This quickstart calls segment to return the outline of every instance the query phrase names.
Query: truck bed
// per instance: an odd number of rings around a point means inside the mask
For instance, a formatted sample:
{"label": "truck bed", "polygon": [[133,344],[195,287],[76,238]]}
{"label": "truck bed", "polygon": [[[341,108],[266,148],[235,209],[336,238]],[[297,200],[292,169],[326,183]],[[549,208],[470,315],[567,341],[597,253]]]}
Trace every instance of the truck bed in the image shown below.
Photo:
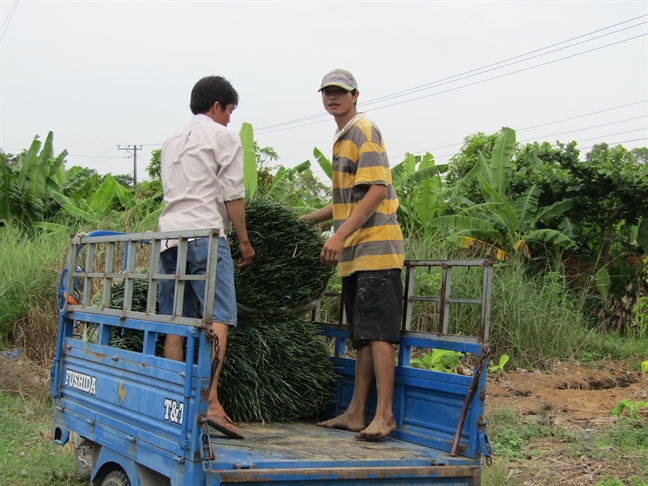
{"label": "truck bed", "polygon": [[240,430],[245,434],[245,440],[233,440],[214,433],[211,437],[216,459],[211,461],[208,475],[220,482],[258,481],[271,474],[275,484],[282,469],[287,479],[296,475],[303,477],[315,475],[336,480],[337,485],[342,478],[348,481],[364,479],[362,484],[366,484],[367,468],[377,477],[394,477],[403,476],[403,484],[416,484],[420,478],[422,484],[430,484],[432,475],[444,480],[443,484],[453,484],[451,478],[455,478],[458,484],[466,484],[465,478],[473,476],[478,472],[479,461],[460,457],[453,457],[440,451],[389,437],[381,441],[371,442],[355,439],[353,432],[316,426],[313,420],[287,424],[240,424]]}
{"label": "truck bed", "polygon": [[[477,486],[481,484],[481,456],[490,453],[483,420],[486,374],[478,372],[486,366],[492,263],[485,261],[406,261],[404,316],[394,380],[394,416],[399,429],[380,442],[356,440],[353,432],[317,427],[313,420],[284,424],[241,423],[245,440],[231,439],[205,428],[211,379],[211,345],[204,332],[211,322],[181,317],[179,311],[170,316],[156,314],[157,281],[174,278],[182,285],[201,276],[138,273],[136,266],[138,248],[149,248],[149,268],[157,269],[162,240],[182,237],[179,254],[185,255],[189,237],[208,237],[212,253],[206,295],[213,291],[218,233],[210,229],[188,234],[164,233],[91,235],[72,238],[68,262],[59,287],[59,330],[51,380],[54,442],[63,445],[76,433],[77,471],[97,485],[118,484],[107,480],[112,472],[127,479],[132,486],[243,485],[265,482],[288,486],[304,482],[350,486],[379,484],[400,485],[427,484]],[[312,317],[322,336],[332,348],[330,358],[336,373],[335,399],[322,413],[321,418],[335,417],[346,410],[353,394],[355,361],[346,354],[347,329],[344,323],[320,323],[317,310]],[[411,356],[439,349],[474,357],[473,377],[410,367]],[[480,336],[449,335],[449,307],[459,304],[481,304]],[[452,298],[450,293],[453,267],[481,267],[484,271],[481,298]],[[438,332],[423,332],[410,329],[412,306],[417,301],[437,302],[439,307]],[[413,294],[415,271],[418,267],[442,269],[441,297],[418,297]],[[160,334],[186,337],[186,356],[197,356],[197,360],[177,361],[164,358],[156,350]],[[112,335],[127,330],[141,335],[141,349],[125,349],[112,344]],[[146,311],[132,309],[134,283],[140,279],[149,282]],[[123,309],[110,308],[110,290],[115,279],[124,279]],[[366,422],[374,416],[375,389],[368,395]],[[102,288],[101,303],[97,302],[93,293]],[[75,289],[76,297],[70,300],[67,289]],[[84,258],[87,271],[76,264]],[[113,269],[123,260],[123,271]]]}

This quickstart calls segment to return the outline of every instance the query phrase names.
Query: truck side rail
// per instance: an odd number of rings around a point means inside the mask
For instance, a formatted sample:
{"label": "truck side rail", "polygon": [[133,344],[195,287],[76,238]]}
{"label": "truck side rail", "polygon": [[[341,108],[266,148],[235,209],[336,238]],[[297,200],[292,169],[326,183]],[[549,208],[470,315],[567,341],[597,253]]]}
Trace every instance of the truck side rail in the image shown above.
{"label": "truck side rail", "polygon": [[[435,350],[448,350],[470,356],[474,367],[473,374],[488,366],[487,358],[491,305],[491,292],[493,276],[493,263],[489,260],[410,260],[405,262],[405,275],[403,315],[397,365],[395,370],[394,413],[399,429],[391,437],[441,450],[449,453],[454,452],[464,457],[479,458],[483,450],[486,373],[479,373],[475,385],[471,376],[413,368],[410,363],[412,356]],[[333,349],[331,357],[338,375],[336,403],[329,407],[326,416],[340,415],[348,407],[353,391],[355,360],[346,356],[347,330],[341,301],[338,323],[319,321],[320,309],[315,309],[314,318],[323,335],[331,339]],[[475,298],[456,298],[452,297],[453,269],[459,267],[475,268],[483,271],[481,289],[475,288]],[[451,334],[451,306],[472,305],[480,307],[477,335]],[[432,302],[438,304],[437,332],[412,330],[413,306],[417,302]],[[433,296],[415,295],[415,269],[439,268],[441,272],[440,295]],[[367,421],[375,411],[375,390],[367,410]],[[458,444],[453,449],[454,435],[458,435]],[[339,294],[329,294],[341,299]],[[464,408],[467,396],[470,400]],[[456,431],[460,423],[462,430]]]}
{"label": "truck side rail", "polygon": [[[56,351],[51,376],[51,388],[54,401],[54,441],[63,444],[68,440],[68,429],[99,444],[123,451],[133,461],[155,470],[163,463],[169,472],[186,461],[202,462],[206,427],[202,419],[206,418],[208,390],[211,384],[211,344],[203,330],[211,327],[213,312],[214,293],[218,252],[219,229],[206,229],[193,231],[126,234],[97,232],[72,237],[66,269],[62,275],[59,291],[59,328]],[[183,287],[198,279],[205,280],[205,309],[202,318],[182,318]],[[188,247],[197,238],[208,238],[208,269],[204,276],[189,275],[185,272]],[[166,359],[155,352],[159,334],[183,336],[187,342],[185,362]],[[176,285],[172,315],[160,315],[156,308],[158,282],[173,279]],[[160,253],[168,241],[178,244],[177,274],[159,274]],[[142,341],[141,350],[123,349],[113,344],[115,333],[140,333]],[[146,310],[138,310],[133,298],[138,282],[147,285]],[[119,306],[111,305],[112,287],[123,278],[123,297]],[[90,329],[90,337],[80,334],[79,328]]]}

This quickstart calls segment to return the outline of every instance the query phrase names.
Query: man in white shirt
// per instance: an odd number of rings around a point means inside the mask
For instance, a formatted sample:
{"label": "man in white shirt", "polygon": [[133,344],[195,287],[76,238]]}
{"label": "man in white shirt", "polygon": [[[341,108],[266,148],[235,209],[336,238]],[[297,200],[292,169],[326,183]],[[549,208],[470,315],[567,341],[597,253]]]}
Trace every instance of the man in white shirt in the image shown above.
{"label": "man in white shirt", "polygon": [[[164,209],[159,219],[159,231],[173,231],[212,228],[220,229],[216,290],[214,300],[213,329],[218,337],[219,351],[219,362],[209,395],[208,424],[231,438],[244,438],[237,426],[227,415],[218,398],[217,385],[224,357],[229,326],[236,326],[237,319],[233,267],[227,236],[231,224],[237,233],[241,257],[237,263],[240,268],[251,264],[255,254],[248,238],[245,219],[242,148],[238,135],[227,128],[232,112],[238,104],[238,93],[227,80],[219,76],[208,76],[198,81],[192,90],[190,105],[194,117],[185,127],[167,139],[161,150],[161,175],[164,194]],[[199,239],[189,244],[186,274],[204,274],[207,260],[207,239]],[[184,290],[183,317],[197,316],[197,302],[204,309],[204,281],[192,281]],[[159,309],[161,314],[172,315],[173,309],[174,281],[161,281],[159,285]],[[185,338],[167,334],[164,349],[165,358],[183,360]],[[169,248],[162,250],[160,261],[161,273],[176,273],[177,247],[170,243]]]}

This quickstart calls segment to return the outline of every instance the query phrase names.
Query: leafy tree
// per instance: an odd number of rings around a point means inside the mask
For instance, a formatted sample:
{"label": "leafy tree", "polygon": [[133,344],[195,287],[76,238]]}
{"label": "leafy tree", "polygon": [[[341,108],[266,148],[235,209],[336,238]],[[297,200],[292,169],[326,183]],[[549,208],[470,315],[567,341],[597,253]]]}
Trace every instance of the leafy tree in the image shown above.
{"label": "leafy tree", "polygon": [[[256,159],[257,177],[257,189],[260,194],[265,194],[272,185],[274,178],[270,171],[277,168],[276,163],[280,157],[278,155],[272,147],[260,147],[256,141],[254,143],[254,150]],[[271,166],[275,163],[275,167]]]}
{"label": "leafy tree", "polygon": [[117,182],[123,186],[127,188],[133,188],[134,182],[134,178],[132,174],[118,174],[112,176],[115,180]]}
{"label": "leafy tree", "polygon": [[638,163],[647,164],[648,162],[648,147],[644,147],[640,148],[635,148],[630,151],[632,155]]}
{"label": "leafy tree", "polygon": [[160,159],[161,149],[156,149],[151,152],[151,159],[149,164],[145,169],[148,175],[151,180],[161,180],[161,164]]}
{"label": "leafy tree", "polygon": [[568,211],[560,229],[571,237],[578,246],[574,253],[587,256],[594,260],[600,256],[602,265],[608,265],[615,255],[628,251],[635,253],[641,249],[634,243],[637,235],[637,228],[642,219],[648,217],[648,208],[645,203],[648,197],[648,165],[637,160],[644,151],[635,149],[631,152],[621,146],[611,147],[604,143],[596,145],[581,161],[574,141],[568,144],[558,142],[553,146],[547,143],[528,145],[524,151],[524,162],[512,185],[516,194],[535,184],[541,189],[540,204],[547,205],[574,198],[576,204]]}
{"label": "leafy tree", "polygon": [[[575,200],[563,200],[547,207],[541,207],[538,202],[542,190],[536,185],[529,186],[519,197],[511,198],[509,189],[515,169],[513,159],[516,146],[515,131],[505,126],[500,133],[492,150],[490,160],[478,151],[479,164],[472,168],[458,184],[452,196],[456,200],[460,200],[464,206],[453,215],[440,216],[430,221],[430,225],[446,229],[450,237],[463,246],[471,244],[476,240],[487,245],[492,244],[497,246],[503,255],[520,254],[530,258],[529,242],[536,241],[564,247],[572,246],[573,242],[565,232],[544,227],[543,221],[559,219],[573,206]],[[478,180],[483,203],[476,203],[465,196],[471,192],[470,188],[474,179]]]}
{"label": "leafy tree", "polygon": [[325,206],[332,197],[332,192],[330,186],[324,184],[313,175],[312,169],[308,168],[302,171],[295,171],[288,179],[285,185],[285,193],[291,205],[304,206],[311,208],[317,208]]}
{"label": "leafy tree", "polygon": [[[469,174],[472,169],[479,164],[479,156],[480,152],[485,158],[489,159],[500,133],[498,132],[488,135],[482,132],[465,137],[463,145],[457,154],[453,155],[449,161],[447,173],[444,178],[448,186],[453,187]],[[471,183],[470,187],[464,190],[464,196],[476,203],[483,203],[482,195],[478,181],[475,177]]]}

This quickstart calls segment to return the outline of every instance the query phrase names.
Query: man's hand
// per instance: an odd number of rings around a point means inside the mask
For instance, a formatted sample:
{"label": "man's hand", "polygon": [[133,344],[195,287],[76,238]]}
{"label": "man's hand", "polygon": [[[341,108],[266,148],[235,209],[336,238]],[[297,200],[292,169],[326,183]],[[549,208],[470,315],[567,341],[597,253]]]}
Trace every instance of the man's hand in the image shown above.
{"label": "man's hand", "polygon": [[251,264],[255,256],[255,251],[248,241],[244,243],[239,241],[239,248],[242,256],[237,262],[237,266],[240,268],[245,267]]}
{"label": "man's hand", "polygon": [[324,264],[328,266],[337,264],[339,260],[341,252],[344,247],[345,241],[345,237],[338,234],[333,234],[326,242],[323,247],[322,251],[320,255],[320,261]]}
{"label": "man's hand", "polygon": [[245,209],[244,198],[234,200],[225,202],[227,213],[230,220],[237,234],[239,241],[239,248],[241,253],[241,257],[237,262],[237,266],[240,268],[250,265],[255,255],[255,252],[249,241],[247,232],[245,216]]}

